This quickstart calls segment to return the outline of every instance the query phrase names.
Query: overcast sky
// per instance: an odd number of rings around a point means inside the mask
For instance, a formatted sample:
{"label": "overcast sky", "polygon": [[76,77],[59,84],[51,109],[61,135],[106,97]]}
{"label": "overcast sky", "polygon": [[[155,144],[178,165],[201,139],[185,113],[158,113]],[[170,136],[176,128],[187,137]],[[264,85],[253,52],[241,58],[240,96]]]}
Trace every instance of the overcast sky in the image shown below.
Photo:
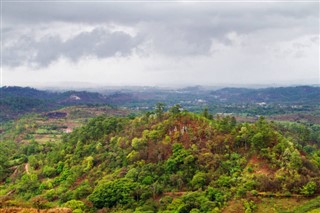
{"label": "overcast sky", "polygon": [[63,82],[80,82],[95,85],[137,85],[160,86],[210,85],[253,84],[319,84],[319,2],[302,3],[298,2],[222,2],[96,2],[21,2],[4,1],[2,5],[2,85],[27,85],[32,86],[57,84]]}

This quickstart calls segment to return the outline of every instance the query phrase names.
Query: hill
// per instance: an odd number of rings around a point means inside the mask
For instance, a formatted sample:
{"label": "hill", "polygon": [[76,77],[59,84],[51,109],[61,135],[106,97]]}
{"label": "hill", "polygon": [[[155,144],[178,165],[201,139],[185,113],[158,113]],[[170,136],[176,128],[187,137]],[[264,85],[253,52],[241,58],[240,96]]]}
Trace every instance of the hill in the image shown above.
{"label": "hill", "polygon": [[10,120],[18,117],[26,113],[35,112],[43,112],[64,107],[65,106],[79,105],[88,104],[99,104],[106,103],[106,98],[98,93],[94,93],[82,91],[83,92],[75,91],[71,91],[60,93],[57,92],[43,91],[27,87],[24,88],[20,87],[2,87],[0,90],[1,95],[0,106],[0,119],[3,121]]}
{"label": "hill", "polygon": [[226,102],[230,102],[235,103],[235,102],[250,103],[264,102],[273,103],[290,103],[294,104],[303,103],[320,103],[320,87],[302,86],[297,86],[295,87],[286,87],[268,88],[258,89],[236,88],[226,88],[211,92],[211,93],[215,98]]}
{"label": "hill", "polygon": [[249,212],[256,211],[271,200],[264,200],[274,196],[279,201],[287,199],[290,205],[277,204],[276,210],[294,211],[295,206],[304,204],[305,211],[320,208],[319,203],[309,199],[320,194],[320,154],[319,149],[320,141],[318,126],[305,126],[301,124],[290,124],[283,125],[266,121],[262,116],[254,123],[239,123],[232,117],[200,115],[183,111],[176,105],[166,113],[159,104],[155,111],[137,117],[99,116],[90,120],[86,125],[77,128],[54,142],[39,142],[35,140],[21,144],[7,137],[7,133],[18,127],[13,125],[3,133],[5,141],[0,146],[1,157],[0,161],[2,182],[0,190],[2,207],[19,206],[42,208],[57,207],[57,206],[71,208],[76,212],[183,212],[233,212],[229,207],[239,205],[237,212]]}
{"label": "hill", "polygon": [[150,88],[132,89],[128,88],[116,90],[102,91],[102,93],[81,91],[70,91],[62,92],[42,91],[27,87],[4,87],[0,88],[1,99],[0,100],[0,121],[6,121],[14,119],[26,113],[35,112],[45,112],[67,106],[86,105],[111,105],[117,107],[125,107],[134,110],[152,110],[154,106],[157,102],[162,102],[166,104],[170,107],[177,103],[189,111],[198,112],[202,111],[204,107],[208,107],[210,113],[226,113],[243,114],[252,116],[261,115],[275,115],[292,114],[296,118],[298,113],[308,113],[308,116],[315,117],[320,121],[320,110],[319,106],[320,98],[320,87],[300,86],[298,87],[287,87],[256,89],[234,88],[226,88],[214,91],[209,90],[201,87],[190,87],[182,89],[168,89]]}

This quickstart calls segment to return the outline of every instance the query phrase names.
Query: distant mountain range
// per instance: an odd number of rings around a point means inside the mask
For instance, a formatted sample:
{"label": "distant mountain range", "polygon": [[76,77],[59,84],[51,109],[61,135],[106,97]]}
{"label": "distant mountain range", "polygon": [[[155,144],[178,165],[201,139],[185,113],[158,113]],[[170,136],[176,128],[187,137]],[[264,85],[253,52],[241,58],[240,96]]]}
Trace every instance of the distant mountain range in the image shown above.
{"label": "distant mountain range", "polygon": [[0,100],[0,118],[2,121],[14,118],[22,114],[32,112],[42,112],[59,108],[66,106],[77,105],[86,105],[107,104],[117,106],[138,106],[142,107],[146,106],[151,107],[157,102],[164,102],[170,105],[177,103],[189,103],[193,104],[204,103],[208,104],[225,103],[257,103],[261,102],[272,103],[288,103],[297,104],[301,103],[314,104],[320,103],[320,87],[304,86],[255,89],[239,88],[226,88],[215,90],[210,90],[200,87],[189,87],[181,89],[163,89],[155,88],[146,90],[142,86],[140,90],[131,90],[127,88],[123,90],[113,91],[106,91],[102,93],[83,91],[69,91],[63,92],[43,91],[28,87],[14,87],[4,87],[0,88],[1,99]]}

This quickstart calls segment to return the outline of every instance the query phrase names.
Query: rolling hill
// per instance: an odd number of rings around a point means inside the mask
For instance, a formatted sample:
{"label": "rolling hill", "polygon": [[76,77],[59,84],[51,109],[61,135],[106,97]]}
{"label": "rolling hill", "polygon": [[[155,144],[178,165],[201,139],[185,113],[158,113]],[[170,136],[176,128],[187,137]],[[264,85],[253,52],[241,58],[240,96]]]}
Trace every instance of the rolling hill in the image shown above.
{"label": "rolling hill", "polygon": [[[320,142],[319,131],[300,124],[283,125],[266,121],[262,116],[254,123],[239,123],[233,117],[201,115],[183,111],[177,105],[165,112],[158,106],[155,111],[137,117],[127,116],[99,116],[90,120],[84,125],[75,129],[53,142],[37,141],[29,131],[29,142],[21,143],[15,142],[14,132],[21,124],[15,123],[3,133],[4,140],[0,147],[1,157],[0,161],[1,171],[0,203],[2,208],[13,206],[34,207],[40,209],[59,207],[71,208],[75,212],[218,212],[262,212],[291,211],[305,212],[320,208],[317,196],[320,194],[320,155],[319,148]],[[31,127],[35,133],[40,126],[32,126],[32,116],[22,132]]]}

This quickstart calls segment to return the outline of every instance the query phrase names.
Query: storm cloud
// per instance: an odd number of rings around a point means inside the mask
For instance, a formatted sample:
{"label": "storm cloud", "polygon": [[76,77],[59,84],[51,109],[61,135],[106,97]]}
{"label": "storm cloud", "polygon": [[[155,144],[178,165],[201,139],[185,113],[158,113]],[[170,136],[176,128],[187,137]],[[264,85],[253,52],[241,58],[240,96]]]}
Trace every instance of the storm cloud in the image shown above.
{"label": "storm cloud", "polygon": [[[245,2],[159,2],[95,2],[3,2],[2,8],[3,18],[2,32],[3,36],[3,64],[10,83],[14,81],[11,76],[12,71],[23,73],[27,71],[52,72],[54,66],[63,66],[75,74],[82,73],[78,80],[87,79],[80,65],[85,62],[92,65],[89,72],[97,72],[88,79],[92,82],[100,81],[99,75],[114,76],[111,80],[102,83],[118,82],[128,84],[146,84],[150,85],[180,82],[187,84],[195,84],[232,83],[237,80],[241,83],[256,83],[290,81],[295,82],[302,78],[311,83],[318,83],[319,76],[319,3],[285,2],[260,2],[255,3]],[[127,75],[137,76],[129,80],[117,79]],[[194,78],[199,72],[206,77]],[[44,81],[46,77],[39,76],[39,81]],[[102,72],[100,66],[109,68]],[[142,82],[141,78],[148,79]]]}

